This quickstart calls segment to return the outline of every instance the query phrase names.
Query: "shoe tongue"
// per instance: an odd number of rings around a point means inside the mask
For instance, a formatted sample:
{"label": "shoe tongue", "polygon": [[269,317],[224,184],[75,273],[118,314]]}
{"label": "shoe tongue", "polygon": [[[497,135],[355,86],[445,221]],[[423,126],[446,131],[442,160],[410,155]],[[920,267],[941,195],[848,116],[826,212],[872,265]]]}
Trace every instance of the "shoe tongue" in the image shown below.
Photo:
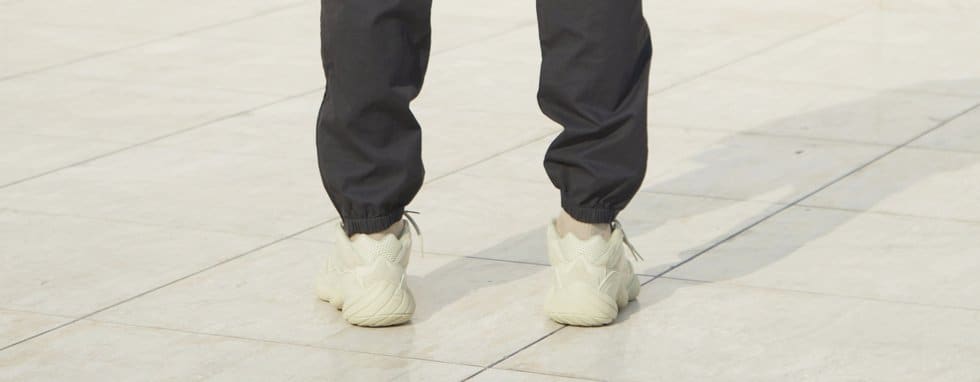
{"label": "shoe tongue", "polygon": [[354,250],[362,256],[367,258],[382,257],[391,262],[397,262],[402,248],[402,242],[393,234],[386,234],[382,239],[376,240],[366,235],[361,235],[353,240],[351,244]]}
{"label": "shoe tongue", "polygon": [[594,259],[604,254],[608,246],[608,242],[600,236],[593,236],[585,240],[580,239],[573,234],[567,234],[559,240],[559,247],[562,253],[568,256],[575,256],[573,257],[584,256],[590,259]]}

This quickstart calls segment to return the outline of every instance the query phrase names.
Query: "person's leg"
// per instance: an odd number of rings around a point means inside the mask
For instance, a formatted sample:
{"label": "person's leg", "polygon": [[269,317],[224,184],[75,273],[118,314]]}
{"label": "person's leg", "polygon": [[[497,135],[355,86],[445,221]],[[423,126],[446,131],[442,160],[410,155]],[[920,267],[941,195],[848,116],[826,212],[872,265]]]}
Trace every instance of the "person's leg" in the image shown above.
{"label": "person's leg", "polygon": [[420,92],[427,64],[430,45],[430,16],[431,0],[321,0],[321,49],[326,88],[317,123],[317,150],[322,181],[331,200],[342,217],[343,226],[348,235],[384,231],[400,221],[405,207],[420,189],[425,174],[421,159],[421,135],[419,125],[409,108],[410,103]]}
{"label": "person's leg", "polygon": [[537,8],[543,60],[538,98],[542,111],[549,117],[563,126],[563,131],[552,143],[545,157],[545,168],[553,184],[560,190],[562,213],[547,229],[549,263],[553,266],[554,278],[545,303],[545,310],[552,319],[560,323],[587,326],[603,325],[612,322],[623,307],[639,293],[639,281],[625,255],[628,244],[622,229],[612,223],[638,190],[645,174],[647,155],[646,107],[651,47],[648,29],[642,15],[641,0],[537,0]]}
{"label": "person's leg", "polygon": [[542,112],[565,128],[548,149],[544,165],[551,181],[560,190],[562,209],[578,222],[608,225],[628,203],[638,190],[645,174],[647,155],[647,97],[651,47],[650,37],[641,9],[641,0],[596,1],[592,0],[537,0],[537,8],[542,54],[540,85],[538,99]]}
{"label": "person's leg", "polygon": [[326,88],[317,123],[317,150],[321,176],[328,195],[340,214],[342,222],[334,231],[335,250],[328,257],[315,282],[317,295],[343,311],[343,317],[351,323],[363,326],[388,326],[407,322],[415,311],[414,299],[406,283],[405,270],[409,261],[411,238],[402,221],[405,207],[414,197],[423,183],[424,171],[421,159],[421,137],[419,125],[408,106],[419,93],[427,65],[430,43],[430,0],[321,0],[321,45]]}

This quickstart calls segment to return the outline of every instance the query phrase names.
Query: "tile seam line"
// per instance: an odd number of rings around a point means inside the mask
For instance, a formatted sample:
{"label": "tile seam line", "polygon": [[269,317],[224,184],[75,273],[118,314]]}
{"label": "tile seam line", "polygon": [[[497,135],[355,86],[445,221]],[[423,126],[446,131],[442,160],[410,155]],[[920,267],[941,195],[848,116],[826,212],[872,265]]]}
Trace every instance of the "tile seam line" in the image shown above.
{"label": "tile seam line", "polygon": [[345,353],[368,355],[438,363],[445,364],[466,366],[479,368],[483,365],[463,362],[448,361],[417,356],[393,354],[341,348],[329,346],[321,346],[313,344],[292,342],[270,339],[237,335],[230,335],[201,331],[191,330],[161,326],[132,323],[123,321],[93,318],[89,317],[81,321],[99,323],[151,330],[155,330],[210,337],[235,339],[250,342],[257,342],[294,347],[299,347],[340,352]]}
{"label": "tile seam line", "polygon": [[899,145],[892,148],[876,156],[870,160],[837,177],[829,182],[781,207],[725,237],[688,258],[672,266],[666,270],[656,275],[656,278],[646,281],[643,285],[647,284],[688,263],[704,254],[746,232],[773,217],[797,205],[811,197],[847,178],[861,171],[896,152],[904,148],[922,137],[931,133],[945,126],[954,120],[975,110],[980,109],[980,103],[977,103],[930,128],[923,131]]}
{"label": "tile seam line", "polygon": [[789,294],[803,294],[807,295],[829,297],[872,302],[894,305],[901,305],[930,308],[941,310],[954,310],[972,312],[980,312],[980,308],[976,308],[954,305],[941,305],[907,301],[902,301],[883,298],[813,291],[798,289],[792,289],[759,285],[723,280],[716,281],[682,277],[670,276],[665,275],[658,278],[669,280],[701,284],[709,284],[719,288],[726,287],[731,287],[757,290]]}
{"label": "tile seam line", "polygon": [[[666,87],[654,90],[648,93],[648,97],[664,93],[679,86],[689,83],[710,74],[724,69],[730,66],[793,42],[812,34],[841,23],[868,11],[872,7],[868,6],[852,13],[813,28],[772,44],[731,61],[707,70],[688,78],[677,82]],[[499,360],[493,364],[464,379],[464,381],[472,379],[495,365],[505,361],[531,346],[541,341],[559,331],[567,326],[562,326],[529,344],[519,349],[513,353]],[[674,268],[670,268],[640,285],[645,285],[655,280],[660,276],[672,270]],[[758,221],[746,227],[746,229],[755,225],[773,215],[769,215]],[[728,239],[724,238],[716,244],[708,247],[707,251],[713,248]],[[777,210],[774,214],[779,213],[790,205]],[[742,233],[745,229],[736,232],[735,235]],[[701,251],[695,257],[705,252]]]}
{"label": "tile seam line", "polygon": [[11,74],[0,77],[0,82],[26,76],[44,72],[54,69],[90,60],[141,47],[155,43],[166,41],[171,39],[234,24],[256,18],[303,6],[307,2],[303,1],[297,1],[280,6],[258,11],[254,13],[236,18],[196,27],[186,30],[172,33],[133,44],[97,52],[58,63]]}
{"label": "tile seam line", "polygon": [[532,346],[549,337],[555,333],[567,327],[567,325],[562,325],[543,336],[523,346],[509,354],[497,360],[489,365],[484,367],[475,373],[461,380],[464,381],[468,381],[489,369],[505,361],[520,352]]}
{"label": "tile seam line", "polygon": [[[822,210],[847,212],[915,219],[962,223],[972,225],[976,225],[980,224],[980,220],[913,214],[879,210],[869,210],[813,204],[801,201],[794,207],[803,208],[808,208]],[[712,200],[750,203],[764,205],[769,205],[773,207],[784,206],[790,203],[789,201],[784,202],[748,199],[743,199],[714,195],[690,193],[661,191],[655,190],[640,190],[641,193],[654,195],[708,199]],[[918,147],[912,146],[907,146],[902,149],[919,149]]]}
{"label": "tile seam line", "polygon": [[576,381],[603,382],[607,382],[600,379],[595,379],[588,377],[571,375],[569,374],[556,374],[547,372],[531,370],[512,368],[499,367],[494,367],[489,370],[508,371],[532,374],[544,376],[564,378],[570,379]]}
{"label": "tile seam line", "polygon": [[784,39],[780,40],[735,59],[705,70],[664,87],[655,89],[647,94],[651,96],[661,94],[678,87],[689,83],[711,74],[717,72],[744,61],[758,56],[771,50],[776,49],[801,39],[805,37],[844,22],[868,11],[874,7],[866,6],[859,10],[801,32],[792,35]]}
{"label": "tile seam line", "polygon": [[321,90],[321,88],[309,90],[279,98],[233,113],[218,117],[183,128],[153,137],[131,144],[91,157],[26,177],[0,185],[1,189],[46,176],[63,170],[81,165],[156,142],[168,138],[182,134],[217,123],[285,102],[312,94]]}
{"label": "tile seam line", "polygon": [[[237,112],[222,116],[184,128],[121,147],[86,159],[38,173],[0,185],[1,189],[38,178],[96,160],[111,156],[125,151],[201,128],[254,111],[259,110],[318,92],[324,88],[320,86],[314,89],[286,96]],[[493,39],[508,34],[526,27],[526,25],[518,25],[508,30],[473,41],[469,43],[433,53],[432,56],[444,54],[476,43]],[[211,27],[218,27],[249,19],[244,19]],[[301,6],[304,3],[297,3],[285,9]],[[447,176],[453,173],[440,175],[437,179]],[[0,77],[0,83],[7,78]],[[470,163],[470,167],[479,163]],[[159,40],[163,41],[177,36]],[[491,156],[482,160],[492,159]],[[530,143],[535,140],[525,142]],[[252,16],[258,17],[263,15]]]}
{"label": "tile seam line", "polygon": [[[258,246],[240,254],[227,258],[209,266],[204,267],[186,275],[149,289],[130,297],[83,315],[64,323],[9,344],[0,348],[1,352],[44,335],[72,325],[100,313],[182,281],[247,256],[261,250],[296,237],[302,234],[339,219],[339,217],[334,217],[318,223],[299,231]],[[456,170],[457,172],[510,151],[515,150],[544,138],[535,138],[488,157],[480,161]],[[448,173],[425,183],[430,183],[446,177],[452,173]]]}
{"label": "tile seam line", "polygon": [[0,348],[0,353],[13,347],[69,326],[93,316],[141,297],[174,284],[233,261],[290,239],[296,236],[319,227],[332,221],[338,218],[334,218],[311,226],[291,234],[279,238],[232,256],[223,259],[217,262],[194,271],[162,284],[152,287],[141,292],[77,317],[67,322],[37,333],[16,341]]}
{"label": "tile seam line", "polygon": [[974,94],[951,92],[946,92],[938,90],[907,88],[878,88],[856,85],[815,81],[783,79],[760,77],[751,77],[743,75],[733,74],[723,74],[719,76],[721,80],[729,81],[752,82],[762,84],[795,86],[799,86],[831,90],[876,93],[895,93],[910,96],[927,96],[949,98],[955,98],[965,100],[975,100],[980,97],[980,93]]}
{"label": "tile seam line", "polygon": [[[221,234],[234,235],[244,237],[267,239],[274,239],[279,237],[279,235],[264,235],[231,231],[218,230],[160,223],[155,223],[142,221],[121,219],[65,213],[51,212],[32,210],[27,210],[14,207],[0,207],[0,212],[7,211],[17,214],[31,215],[58,218],[65,218],[87,220],[93,220],[108,223],[128,225],[133,225],[150,228],[162,228],[179,231],[186,231],[202,233]],[[308,239],[298,239],[301,240],[310,240]]]}
{"label": "tile seam line", "polygon": [[[219,28],[238,23],[303,6],[307,3],[302,1],[287,4],[279,7],[263,10],[246,16],[197,27],[187,30],[173,33],[124,46],[105,50],[57,63],[6,75],[0,77],[0,82],[42,73],[55,69],[135,49],[156,43],[164,42],[179,37],[191,36],[197,33]],[[440,55],[473,45],[473,44],[497,38],[534,24],[533,22],[523,22],[513,25],[508,28],[477,39],[431,52],[430,56]],[[223,90],[251,94],[267,94],[265,93],[247,92],[236,89],[225,89]],[[103,81],[107,82],[124,82],[122,81]]]}

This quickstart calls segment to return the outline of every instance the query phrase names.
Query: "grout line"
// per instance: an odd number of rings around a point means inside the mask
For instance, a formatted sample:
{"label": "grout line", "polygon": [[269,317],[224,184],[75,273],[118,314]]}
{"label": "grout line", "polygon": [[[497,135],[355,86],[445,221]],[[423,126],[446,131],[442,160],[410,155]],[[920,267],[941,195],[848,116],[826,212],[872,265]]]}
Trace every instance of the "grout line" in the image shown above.
{"label": "grout line", "polygon": [[1,189],[38,178],[66,169],[81,165],[135,148],[156,142],[171,137],[188,132],[216,123],[247,114],[260,109],[305,96],[321,90],[321,87],[291,95],[249,108],[245,110],[222,116],[181,129],[167,133],[141,141],[116,149],[88,158],[72,163],[16,180],[0,185]]}
{"label": "grout line", "polygon": [[27,314],[31,314],[45,316],[55,318],[59,318],[72,319],[76,317],[70,315],[50,313],[30,310],[18,309],[19,308],[0,307],[0,312],[22,313]]}
{"label": "grout line", "polygon": [[367,351],[341,348],[311,344],[291,342],[260,338],[235,335],[229,335],[175,328],[150,325],[146,325],[110,320],[91,318],[84,319],[84,321],[130,327],[135,328],[173,332],[194,335],[222,338],[228,338],[246,341],[317,349],[341,352],[406,359],[431,362],[454,365],[460,365],[474,367],[482,367],[481,365],[462,362],[443,361],[438,359],[407,355],[399,355]]}
{"label": "grout line", "polygon": [[914,96],[927,96],[957,98],[969,100],[976,100],[980,93],[954,92],[945,91],[926,88],[899,88],[895,89],[889,88],[878,88],[851,84],[824,82],[813,80],[789,79],[783,78],[777,79],[765,77],[751,77],[743,75],[733,74],[722,74],[721,79],[730,81],[753,82],[761,84],[778,85],[787,85],[834,90],[876,93],[891,93]]}
{"label": "grout line", "polygon": [[743,61],[760,55],[771,50],[791,43],[809,35],[841,23],[865,12],[872,8],[865,8],[853,13],[839,18],[832,21],[801,32],[784,39],[771,44],[728,62],[703,71],[690,77],[681,80],[662,88],[656,89],[647,94],[651,95],[660,94],[682,85],[686,84],[710,74],[719,71]]}
{"label": "grout line", "polygon": [[[135,299],[220,266],[271,246],[293,238],[340,218],[334,217],[301,230],[226,259],[166,283],[158,286],[76,318],[70,321],[22,339],[0,348],[0,352],[49,333],[71,325],[92,316]],[[496,157],[510,151],[518,149],[550,135],[555,133],[551,132],[539,138],[535,138],[504,150],[443,175],[425,182],[430,183],[438,180]],[[196,126],[166,135],[175,135],[195,128]],[[112,154],[108,153],[101,156],[84,161],[89,161]],[[291,96],[289,98],[299,97],[311,92],[307,92],[303,94]],[[251,112],[248,110],[234,114],[236,115]],[[263,107],[280,102],[286,99],[262,106]],[[165,138],[165,135],[152,140]],[[232,118],[227,116],[220,119]],[[201,127],[207,124],[203,124],[197,127]]]}
{"label": "grout line", "polygon": [[[38,178],[56,172],[106,157],[137,147],[197,129],[215,123],[236,117],[264,108],[314,93],[323,89],[323,85],[315,89],[277,99],[267,103],[254,106],[242,111],[223,116],[188,127],[132,144],[70,164],[62,166],[3,184],[0,184],[0,189]],[[137,45],[118,49],[104,54],[112,53],[176,37],[226,25],[265,15],[299,6],[304,3],[294,3],[293,5],[279,8],[245,18],[230,21],[179,33],[171,36]],[[494,34],[454,47],[429,54],[433,56],[443,54],[484,41],[508,34],[525,27],[527,23],[522,23],[510,29]],[[525,142],[514,148],[518,148],[547,136],[547,135]],[[452,174],[459,171],[453,171],[433,179],[436,180]],[[479,164],[478,161],[466,166],[466,168]],[[0,77],[0,81],[5,80],[12,77]],[[495,155],[482,160],[492,159]],[[512,149],[508,149],[498,154],[504,153]],[[34,72],[46,70],[42,68]],[[556,133],[552,132],[548,135]]]}
{"label": "grout line", "polygon": [[794,293],[830,297],[842,298],[892,304],[897,305],[906,305],[939,309],[944,309],[968,311],[973,312],[980,312],[980,308],[951,305],[944,305],[932,304],[909,301],[892,300],[883,298],[842,294],[796,289],[792,289],[750,284],[730,281],[724,281],[723,285],[718,282],[722,280],[704,280],[670,276],[660,276],[661,279],[680,281],[701,284],[712,284],[719,287],[728,286],[741,288],[763,290],[776,292],[793,294]]}
{"label": "grout line", "polygon": [[[943,121],[935,126],[888,150],[880,155],[807,194],[779,208],[773,212],[723,238],[692,256],[643,282],[641,286],[646,285],[707,252],[719,246],[800,202],[838,182],[917,140],[923,136],[942,127],[959,117],[978,108],[980,103]],[[662,93],[677,86],[694,80],[712,72],[717,71],[741,61],[756,56],[769,50],[786,44],[823,29],[842,22],[866,11],[862,10],[811,30],[782,41],[738,59],[705,72],[689,79],[680,81],[667,87],[654,91],[650,95]],[[489,366],[466,378],[468,380],[480,374],[489,368],[500,363],[557,332],[567,326],[562,326]]]}
{"label": "grout line", "polygon": [[[50,212],[7,207],[0,207],[0,212],[7,211],[17,214],[43,216],[48,217],[65,218],[85,220],[91,220],[116,224],[135,225],[137,226],[159,228],[178,231],[187,231],[203,233],[223,234],[247,237],[273,239],[278,237],[277,235],[269,234],[246,233],[233,231],[217,230],[209,228],[192,227],[188,226],[133,220],[112,218],[108,217],[83,215],[67,213]],[[308,239],[299,239],[301,240],[312,241]]]}
{"label": "grout line", "polygon": [[[865,210],[854,208],[809,204],[805,202],[801,202],[794,207],[810,208],[821,210],[828,210],[897,217],[941,221],[955,222],[975,225],[980,224],[980,220],[915,214],[894,212],[883,210]],[[791,202],[785,202],[735,198],[715,195],[649,190],[641,190],[640,193],[655,195],[692,198],[699,198],[723,201],[763,204],[774,206],[783,206]],[[918,147],[912,146],[908,146],[903,149],[919,149]]]}
{"label": "grout line", "polygon": [[725,133],[726,137],[739,136],[762,137],[806,141],[870,146],[885,147],[894,147],[895,143],[890,143],[869,141],[853,140],[825,137],[759,131],[728,129],[712,127],[692,126],[686,126],[679,124],[674,124],[668,125],[664,124],[660,124],[654,129],[661,130],[673,130],[706,132]]}
{"label": "grout line", "polygon": [[518,373],[523,373],[536,375],[549,377],[553,377],[566,378],[575,381],[605,382],[604,380],[594,379],[582,376],[556,374],[545,372],[526,370],[519,369],[499,368],[493,368],[493,370],[504,371],[508,371]]}
{"label": "grout line", "polygon": [[493,367],[510,358],[520,352],[532,346],[549,337],[555,333],[567,327],[567,325],[562,325],[543,336],[537,339],[532,342],[527,344],[513,352],[485,367],[473,374],[463,379],[462,381],[467,381],[482,373],[488,369]]}
{"label": "grout line", "polygon": [[179,282],[248,255],[259,251],[326,224],[331,221],[338,219],[334,218],[313,225],[304,229],[269,242],[236,255],[227,258],[178,278],[139,293],[88,313],[62,324],[32,335],[2,347],[0,347],[0,352],[49,333],[71,325],[105,311],[156,291]]}
{"label": "grout line", "polygon": [[447,177],[461,172],[479,165],[483,163],[511,152],[522,148],[547,138],[552,135],[554,135],[558,132],[550,131],[548,133],[528,139],[518,144],[502,150],[483,158],[457,168],[444,174],[438,176],[424,183],[427,184],[432,183]]}
{"label": "grout line", "polygon": [[110,49],[98,52],[66,61],[20,72],[0,77],[0,81],[4,81],[42,72],[52,69],[58,68],[74,64],[144,46],[199,32],[217,28],[249,20],[255,18],[302,6],[307,3],[304,1],[299,1],[281,6],[264,10],[245,16],[202,26],[183,31],[170,34],[117,48]]}
{"label": "grout line", "polygon": [[941,122],[935,126],[924,131],[901,144],[890,149],[879,155],[867,162],[851,170],[810,192],[779,208],[767,215],[725,237],[688,258],[670,267],[666,270],[658,274],[655,278],[641,284],[646,285],[654,280],[691,261],[747,231],[766,221],[770,218],[781,213],[850,176],[864,169],[908,145],[922,137],[946,125],[952,121],[980,107],[979,103]]}

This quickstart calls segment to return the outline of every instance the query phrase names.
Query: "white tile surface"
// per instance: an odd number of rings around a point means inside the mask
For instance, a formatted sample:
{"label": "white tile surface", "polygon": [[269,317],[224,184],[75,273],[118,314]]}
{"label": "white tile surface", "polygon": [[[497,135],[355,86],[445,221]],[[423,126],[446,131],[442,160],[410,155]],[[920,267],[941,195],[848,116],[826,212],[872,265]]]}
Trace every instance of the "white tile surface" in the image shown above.
{"label": "white tile surface", "polygon": [[[81,28],[99,28],[111,31],[130,33],[136,32],[155,33],[162,37],[201,28],[228,23],[258,15],[285,9],[304,3],[303,1],[279,0],[224,0],[203,2],[191,0],[177,0],[165,3],[136,3],[124,0],[55,0],[42,2],[30,1],[11,1],[0,4],[0,19]],[[111,17],[116,15],[126,15],[126,17]]]}
{"label": "white tile surface", "polygon": [[479,365],[487,365],[558,327],[542,314],[541,305],[550,278],[547,267],[434,255],[413,258],[409,268],[409,282],[417,301],[417,310],[410,324],[381,330],[349,326],[332,306],[316,299],[313,293],[313,277],[333,247],[323,243],[292,240],[278,244],[209,272],[204,273],[98,315],[96,319],[310,345],[339,349]]}
{"label": "white tile surface", "polygon": [[86,314],[133,296],[254,248],[271,240],[220,233],[209,233],[111,221],[26,213],[0,209],[0,260],[4,265],[0,270],[0,308],[5,308],[74,316]]}
{"label": "white tile surface", "polygon": [[909,145],[915,147],[921,147],[945,150],[959,150],[980,153],[980,129],[976,128],[980,125],[980,109],[975,109],[957,118],[952,120],[947,124],[933,131],[912,143]]}
{"label": "white tile surface", "polygon": [[57,316],[46,315],[35,313],[17,311],[0,309],[0,348],[8,346],[16,342],[50,329],[67,322],[71,320],[70,318]]}
{"label": "white tile surface", "polygon": [[820,187],[888,150],[885,146],[774,136],[729,134],[700,130],[676,129],[662,129],[653,133],[651,140],[651,155],[648,174],[643,186],[646,190],[771,202],[786,202],[794,200]]}
{"label": "white tile surface", "polygon": [[[120,306],[0,351],[0,380],[461,380],[513,354],[474,380],[665,380],[839,380],[936,381],[977,379],[980,337],[976,251],[980,213],[977,195],[977,111],[966,114],[805,201],[828,208],[792,207],[742,233],[744,228],[980,101],[978,4],[971,0],[648,0],[643,6],[653,34],[649,167],[643,189],[621,216],[626,231],[648,261],[635,265],[642,273],[659,274],[708,249],[666,275],[713,281],[707,284],[665,278],[652,282],[613,326],[588,330],[558,327],[543,316],[540,305],[547,283],[543,226],[558,210],[558,194],[540,166],[545,149],[559,128],[540,113],[536,101],[540,56],[533,0],[434,1],[433,50],[424,90],[412,107],[422,123],[428,182],[409,209],[419,210],[427,257],[415,256],[409,274],[420,308],[411,324],[379,330],[349,327],[334,309],[312,297],[312,277],[330,248],[323,223],[337,216],[321,188],[314,149],[314,122],[323,86],[319,57],[319,2],[308,0],[182,0],[154,3],[113,0],[0,0],[0,218],[0,347],[137,295]],[[214,264],[311,227],[316,229],[210,269]],[[128,147],[119,152],[10,186],[4,184]],[[140,294],[192,274],[157,291]]]}
{"label": "white tile surface", "polygon": [[144,146],[0,190],[0,206],[27,210],[133,221],[145,223],[274,237],[294,233],[336,216],[323,192],[311,151],[306,159],[257,154],[237,154],[195,151],[155,146]]}
{"label": "white tile surface", "polygon": [[974,63],[976,58],[973,50],[963,48],[975,41],[978,29],[975,19],[978,11],[956,10],[935,15],[898,13],[880,9],[862,14],[732,66],[719,72],[751,78],[784,80],[881,90],[932,92],[973,96],[980,95],[980,71]]}
{"label": "white tile surface", "polygon": [[204,380],[227,381],[258,381],[281,380],[313,381],[330,380],[406,380],[457,381],[480,370],[475,367],[330,350],[266,342],[261,342],[154,329],[84,321],[0,354],[0,380],[56,381],[63,380],[90,381],[143,379],[193,381]]}
{"label": "white tile surface", "polygon": [[[0,51],[5,52],[0,57],[0,78],[19,75],[52,66],[61,65],[99,54],[148,41],[154,38],[153,34],[141,33],[118,33],[110,29],[94,28],[83,28],[43,24],[19,20],[3,20],[0,24],[0,35],[5,36],[0,42]],[[0,3],[0,15],[7,8]]]}
{"label": "white tile surface", "polygon": [[975,276],[980,270],[980,262],[976,261],[975,241],[980,235],[980,224],[880,214],[793,207],[669,273],[671,277],[870,298],[921,304],[929,304],[980,310],[980,281]]}
{"label": "white tile surface", "polygon": [[279,98],[271,95],[248,94],[228,91],[199,89],[184,89],[124,82],[107,82],[65,77],[43,73],[0,81],[0,101],[4,106],[0,132],[81,138],[110,142],[135,143],[202,124],[265,104]]}
{"label": "white tile surface", "polygon": [[976,197],[980,192],[980,154],[907,148],[892,154],[806,200],[805,205],[843,208],[976,221],[980,221],[980,200]]}
{"label": "white tile surface", "polygon": [[[118,143],[84,139],[45,136],[4,131],[0,130],[0,185],[18,181],[112,151],[120,147]],[[34,160],[24,160],[30,157]]]}
{"label": "white tile surface", "polygon": [[506,368],[546,373],[553,372],[604,380],[631,381],[694,381],[707,379],[729,381],[837,380],[944,381],[970,380],[980,372],[975,361],[980,355],[980,344],[973,340],[980,335],[980,311],[948,309],[809,294],[707,284],[661,279],[646,285],[637,305],[629,310],[621,323],[605,328],[566,328],[523,351],[499,366]]}
{"label": "white tile surface", "polygon": [[655,127],[664,126],[700,128],[733,131],[751,134],[769,134],[896,145],[905,142],[976,104],[979,100],[972,98],[937,95],[851,89],[773,81],[748,80],[715,75],[674,88],[650,98],[650,124]]}
{"label": "white tile surface", "polygon": [[488,369],[475,377],[470,381],[483,382],[572,382],[591,381],[586,379],[572,378],[553,375],[549,375],[502,369]]}
{"label": "white tile surface", "polygon": [[215,40],[188,35],[168,39],[139,46],[110,55],[87,60],[68,66],[47,71],[60,76],[116,82],[129,82],[185,89],[213,89],[279,95],[292,95],[322,87],[324,82],[317,43],[318,35],[310,36],[306,45],[266,43],[245,40],[239,41]]}

